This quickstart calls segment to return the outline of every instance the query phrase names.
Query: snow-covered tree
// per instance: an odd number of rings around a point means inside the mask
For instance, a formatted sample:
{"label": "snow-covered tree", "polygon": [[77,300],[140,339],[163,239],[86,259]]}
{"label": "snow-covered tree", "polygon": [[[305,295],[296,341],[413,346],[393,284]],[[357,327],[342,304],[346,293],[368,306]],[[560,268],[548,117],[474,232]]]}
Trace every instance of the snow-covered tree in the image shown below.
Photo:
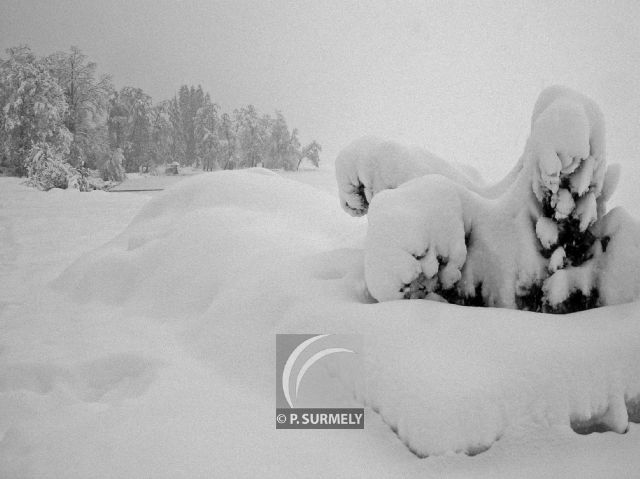
{"label": "snow-covered tree", "polygon": [[121,148],[115,148],[112,153],[105,163],[102,168],[102,175],[104,180],[120,182],[126,178],[125,170],[123,165],[124,161],[124,157]]}
{"label": "snow-covered tree", "polygon": [[296,168],[298,170],[302,161],[306,158],[316,167],[319,167],[320,157],[320,153],[322,150],[321,145],[314,140],[309,144],[304,147],[300,153],[298,162]]}
{"label": "snow-covered tree", "polygon": [[46,57],[44,61],[53,77],[63,90],[68,107],[64,122],[73,137],[71,148],[70,161],[75,166],[80,166],[88,160],[92,166],[98,163],[94,146],[96,142],[104,141],[100,137],[107,132],[103,127],[106,122],[106,115],[109,98],[113,90],[111,79],[108,75],[96,76],[97,64],[89,61],[79,48],[72,46],[69,52],[58,52]]}
{"label": "snow-covered tree", "polygon": [[168,110],[171,127],[170,132],[170,148],[172,161],[176,161],[181,164],[185,164],[186,152],[186,145],[184,135],[182,129],[182,123],[180,109],[177,98],[175,97],[169,101]]}
{"label": "snow-covered tree", "polygon": [[615,189],[619,169],[615,166],[607,168],[604,143],[604,121],[599,107],[589,98],[562,87],[552,87],[542,92],[534,109],[530,136],[522,156],[506,179],[492,187],[477,184],[445,162],[420,151],[373,139],[365,139],[341,152],[335,164],[342,206],[356,216],[368,213],[369,227],[365,251],[365,279],[370,293],[378,300],[425,298],[443,300],[464,305],[485,305],[557,313],[577,311],[632,297],[636,281],[611,287],[616,278],[632,276],[640,267],[630,254],[626,265],[619,260],[621,245],[629,243],[626,236],[640,228],[618,212],[606,213],[606,202]]}
{"label": "snow-covered tree", "polygon": [[291,132],[286,156],[285,157],[284,165],[283,165],[286,170],[296,170],[299,165],[301,154],[301,145],[300,141],[298,137],[299,133],[297,128],[294,128]]}
{"label": "snow-covered tree", "polygon": [[46,143],[38,143],[32,148],[26,161],[26,165],[28,178],[28,184],[42,190],[46,191],[54,188],[59,188],[63,189],[72,188],[82,191],[90,191],[90,187],[85,174],[81,171],[71,166],[65,159],[59,150]]}
{"label": "snow-covered tree", "polygon": [[266,165],[271,168],[279,168],[292,169],[287,167],[291,154],[291,135],[286,120],[281,112],[277,111],[276,118],[272,120],[270,127],[269,138],[269,147]]}
{"label": "snow-covered tree", "polygon": [[96,63],[92,62],[75,46],[67,52],[56,52],[39,61],[27,46],[10,49],[8,60],[0,60],[0,162],[15,167],[22,175],[27,172],[25,163],[35,145],[48,145],[59,150],[64,160],[79,169],[86,167],[104,169],[106,163],[112,160],[114,150],[121,149],[125,171],[136,171],[141,167],[176,161],[181,164],[200,165],[206,170],[243,168],[259,166],[296,170],[305,157],[318,166],[320,147],[315,141],[302,149],[296,129],[290,130],[284,115],[278,111],[274,119],[268,115],[260,116],[253,104],[239,108],[230,113],[221,113],[218,106],[201,87],[182,85],[173,99],[153,105],[150,96],[139,88],[127,87],[115,92],[108,75],[98,76]]}
{"label": "snow-covered tree", "polygon": [[237,127],[231,117],[228,113],[222,113],[219,129],[219,137],[222,160],[222,169],[234,169],[237,165],[237,159],[236,155],[237,149]]}
{"label": "snow-covered tree", "polygon": [[194,122],[196,145],[196,153],[198,158],[200,158],[204,171],[210,171],[219,168],[220,146],[218,135],[218,131],[220,120],[218,114],[218,105],[212,103],[207,93],[202,107],[198,109]]}
{"label": "snow-covered tree", "polygon": [[272,168],[281,168],[287,170],[297,170],[303,159],[307,158],[317,167],[319,163],[319,154],[321,150],[321,146],[315,141],[314,141],[302,148],[299,138],[299,133],[297,127],[290,131],[284,115],[278,111],[275,118],[267,116],[263,117],[265,136],[264,147],[265,166]]}
{"label": "snow-covered tree", "polygon": [[125,161],[125,170],[130,172],[138,170],[140,166],[149,164],[151,160],[152,118],[152,106],[151,97],[139,88],[125,87],[118,93],[113,95],[110,102],[110,109],[108,122],[110,139],[112,148],[119,148],[123,150]]}
{"label": "snow-covered tree", "polygon": [[182,85],[179,90],[177,100],[180,113],[180,128],[185,146],[185,156],[184,163],[191,165],[196,161],[196,144],[195,121],[196,115],[199,109],[204,106],[205,100],[205,95],[200,84],[196,87],[192,86]]}
{"label": "snow-covered tree", "polygon": [[259,117],[257,111],[253,105],[241,108],[236,113],[236,120],[239,124],[238,135],[238,144],[240,155],[240,165],[243,167],[254,167],[263,161],[263,157],[268,134],[265,128],[265,124]]}
{"label": "snow-covered tree", "polygon": [[32,149],[36,145],[53,150],[64,156],[68,155],[71,136],[64,123],[68,108],[63,91],[51,75],[45,63],[37,59],[28,46],[22,46],[7,50],[8,58],[0,64],[0,140],[2,151],[3,162],[17,169],[18,173],[27,174],[26,163]]}
{"label": "snow-covered tree", "polygon": [[150,159],[153,164],[156,165],[173,162],[178,155],[175,153],[176,147],[176,131],[172,117],[172,101],[163,101],[154,106],[151,110],[150,117],[152,135]]}

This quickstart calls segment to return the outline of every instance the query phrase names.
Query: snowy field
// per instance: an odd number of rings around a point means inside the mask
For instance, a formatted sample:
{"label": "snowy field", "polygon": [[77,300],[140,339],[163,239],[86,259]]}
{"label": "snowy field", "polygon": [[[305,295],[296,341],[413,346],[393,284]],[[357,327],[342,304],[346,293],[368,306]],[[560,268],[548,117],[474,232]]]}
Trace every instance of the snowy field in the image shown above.
{"label": "snowy field", "polygon": [[[489,308],[466,308],[429,301],[392,301],[373,305],[362,295],[365,218],[351,218],[341,210],[332,170],[325,169],[280,175],[261,169],[203,174],[182,180],[160,194],[53,191],[41,192],[21,185],[18,179],[0,179],[0,478],[215,477],[582,477],[586,478],[637,477],[640,466],[640,426],[626,420],[640,421],[640,336],[638,303],[558,316]],[[274,333],[362,333],[365,343],[365,376],[334,378],[335,389],[366,408],[366,430],[274,430]],[[573,431],[596,424],[612,431],[584,435]]]}
{"label": "snowy field", "polygon": [[162,172],[162,168],[159,168],[159,173],[155,175],[149,174],[129,173],[123,182],[110,189],[110,191],[120,192],[137,191],[148,191],[150,195],[155,191],[161,191],[173,185],[189,176],[196,174],[202,170],[195,170],[189,167],[181,168],[179,175],[167,175]]}

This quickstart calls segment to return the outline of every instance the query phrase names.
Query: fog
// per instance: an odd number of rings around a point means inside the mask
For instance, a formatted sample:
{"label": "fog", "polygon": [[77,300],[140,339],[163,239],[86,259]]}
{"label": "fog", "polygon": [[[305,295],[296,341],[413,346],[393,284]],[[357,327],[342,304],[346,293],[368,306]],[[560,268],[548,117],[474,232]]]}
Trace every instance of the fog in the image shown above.
{"label": "fog", "polygon": [[341,147],[363,134],[376,134],[424,146],[447,159],[473,163],[487,178],[498,178],[518,157],[526,139],[530,112],[540,89],[552,84],[565,84],[594,98],[601,106],[607,118],[609,161],[623,163],[623,179],[615,201],[632,207],[640,203],[640,193],[633,184],[640,175],[638,163],[640,138],[640,3],[633,1],[603,2],[404,2],[168,1],[40,1],[4,0],[0,5],[0,48],[27,42],[39,56],[76,45],[98,64],[100,71],[112,74],[116,87],[139,86],[158,100],[172,96],[180,84],[201,84],[225,110],[252,103],[262,112],[282,110],[292,125],[300,129],[302,142],[317,139],[323,146],[322,162],[331,163]]}

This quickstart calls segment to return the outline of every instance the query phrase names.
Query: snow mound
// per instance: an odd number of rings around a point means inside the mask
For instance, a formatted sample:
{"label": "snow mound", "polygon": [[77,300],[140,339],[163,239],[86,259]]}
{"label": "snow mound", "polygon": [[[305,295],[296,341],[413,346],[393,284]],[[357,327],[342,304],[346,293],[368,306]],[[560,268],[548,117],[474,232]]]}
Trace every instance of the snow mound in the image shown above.
{"label": "snow mound", "polygon": [[[261,169],[200,175],[182,181],[145,205],[124,232],[99,250],[83,256],[54,283],[56,287],[83,301],[97,300],[111,304],[120,304],[161,315],[189,314],[204,311],[225,283],[263,257],[279,258],[291,251],[315,251],[338,245],[348,245],[357,235],[353,232],[359,227],[338,216],[332,197],[314,188],[291,181]],[[305,215],[292,214],[292,208],[303,208]]]}
{"label": "snow mound", "polygon": [[461,452],[473,455],[487,449],[501,438],[525,432],[537,426],[571,428],[580,433],[608,430],[623,433],[627,431],[629,418],[640,421],[636,410],[640,395],[640,373],[637,367],[640,357],[640,331],[631,308],[587,313],[562,319],[531,313],[516,314],[488,309],[465,308],[428,302],[412,302],[405,305],[390,303],[381,313],[375,326],[370,323],[366,345],[369,366],[365,394],[367,404],[377,411],[410,449],[420,456]]}

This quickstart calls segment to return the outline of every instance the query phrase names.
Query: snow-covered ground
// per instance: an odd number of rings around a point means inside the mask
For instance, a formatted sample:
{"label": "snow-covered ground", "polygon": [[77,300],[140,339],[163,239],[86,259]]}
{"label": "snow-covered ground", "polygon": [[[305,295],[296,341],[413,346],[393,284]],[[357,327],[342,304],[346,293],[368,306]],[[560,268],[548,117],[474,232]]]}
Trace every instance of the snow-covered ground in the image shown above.
{"label": "snow-covered ground", "polygon": [[201,173],[202,170],[197,170],[190,167],[181,167],[179,175],[166,175],[161,166],[155,175],[151,174],[129,173],[124,181],[111,189],[111,191],[119,192],[138,191],[147,191],[153,195],[153,191],[165,189],[190,176]]}
{"label": "snow-covered ground", "polygon": [[[372,305],[363,293],[363,245],[367,220],[342,213],[332,172],[323,170],[279,175],[263,170],[209,173],[182,180],[161,194],[52,191],[46,193],[24,187],[15,179],[0,178],[0,477],[168,477],[636,477],[640,468],[640,426],[627,423],[627,409],[636,422],[640,417],[635,399],[640,396],[640,307],[635,303],[558,316],[485,308],[466,308],[428,301],[393,301]],[[333,383],[366,409],[366,430],[275,430],[275,333],[356,333],[364,335],[365,377],[339,376]],[[592,423],[619,431],[581,435],[573,432]]]}

